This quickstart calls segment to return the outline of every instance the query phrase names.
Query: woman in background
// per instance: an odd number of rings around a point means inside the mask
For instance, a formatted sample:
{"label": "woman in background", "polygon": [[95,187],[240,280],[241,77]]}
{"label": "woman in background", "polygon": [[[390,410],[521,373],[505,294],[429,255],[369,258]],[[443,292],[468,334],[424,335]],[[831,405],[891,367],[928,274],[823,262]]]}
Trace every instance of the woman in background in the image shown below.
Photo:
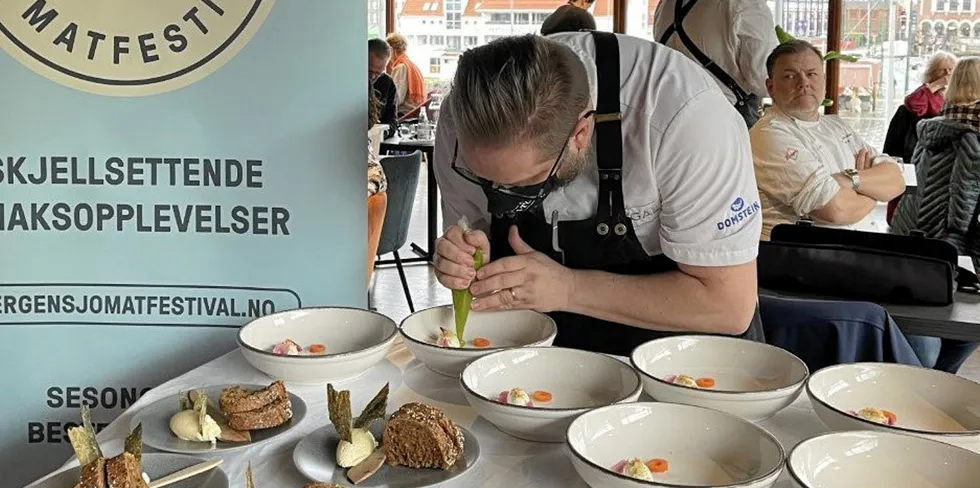
{"label": "woman in background", "polygon": [[368,239],[367,244],[367,274],[369,286],[372,276],[386,211],[387,199],[387,181],[378,157],[373,148],[372,133],[371,129],[378,123],[381,104],[376,94],[371,81],[368,80],[368,95],[369,101],[367,130],[368,128],[367,176]]}
{"label": "woman in background", "polygon": [[929,60],[922,85],[905,98],[905,105],[914,116],[922,118],[931,118],[939,115],[945,103],[945,92],[950,80],[951,75],[956,65],[956,57],[946,52],[937,52]]}
{"label": "woman in background", "polygon": [[[914,230],[922,231],[926,237],[945,240],[956,246],[959,255],[971,256],[975,264],[980,263],[980,229],[975,225],[980,197],[980,57],[967,57],[959,61],[949,78],[948,86],[945,90],[946,104],[938,117],[922,121],[918,126],[919,139],[911,161],[916,165],[917,191],[902,198],[891,223],[890,232],[905,235]],[[908,336],[909,342],[927,367],[926,356],[936,357],[935,369],[955,373],[977,347],[978,343],[918,336]]]}
{"label": "woman in background", "polygon": [[407,41],[401,34],[393,33],[387,36],[387,41],[392,50],[392,57],[389,62],[387,71],[394,81],[397,89],[397,110],[400,117],[416,109],[425,101],[425,92],[424,79],[420,70],[407,56]]}

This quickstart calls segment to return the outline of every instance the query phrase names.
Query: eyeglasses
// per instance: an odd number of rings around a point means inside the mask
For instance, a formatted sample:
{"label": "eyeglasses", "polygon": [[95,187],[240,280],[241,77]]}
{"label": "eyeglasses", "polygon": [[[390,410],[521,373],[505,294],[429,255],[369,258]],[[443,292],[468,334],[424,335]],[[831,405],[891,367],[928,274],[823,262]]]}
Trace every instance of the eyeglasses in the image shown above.
{"label": "eyeglasses", "polygon": [[[457,164],[459,144],[457,139],[455,142],[451,166],[454,172],[468,181],[481,187],[486,191],[496,193],[503,196],[529,199],[535,202],[545,198],[553,185],[549,185],[554,179],[568,144],[566,138],[566,142],[558,153],[554,163],[547,177],[543,182],[527,186],[516,186],[512,187],[502,186],[490,180],[480,177],[468,169]],[[590,111],[581,118],[587,118],[595,114],[595,111]],[[574,131],[574,126],[569,135],[568,140]],[[575,125],[579,122],[577,118]]]}

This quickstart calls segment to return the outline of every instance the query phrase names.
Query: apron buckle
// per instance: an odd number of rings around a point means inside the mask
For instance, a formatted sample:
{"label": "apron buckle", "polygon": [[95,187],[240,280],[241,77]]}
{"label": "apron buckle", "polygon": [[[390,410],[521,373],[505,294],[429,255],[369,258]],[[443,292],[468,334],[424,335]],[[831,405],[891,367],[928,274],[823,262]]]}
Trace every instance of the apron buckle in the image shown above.
{"label": "apron buckle", "polygon": [[621,178],[621,174],[622,170],[618,168],[614,169],[599,169],[599,174],[600,180],[606,181],[607,180],[619,181]]}
{"label": "apron buckle", "polygon": [[552,214],[552,219],[551,223],[552,229],[552,247],[554,251],[560,254],[561,258],[561,264],[565,266],[565,254],[563,250],[560,246],[559,238],[558,221],[559,212],[556,209]]}

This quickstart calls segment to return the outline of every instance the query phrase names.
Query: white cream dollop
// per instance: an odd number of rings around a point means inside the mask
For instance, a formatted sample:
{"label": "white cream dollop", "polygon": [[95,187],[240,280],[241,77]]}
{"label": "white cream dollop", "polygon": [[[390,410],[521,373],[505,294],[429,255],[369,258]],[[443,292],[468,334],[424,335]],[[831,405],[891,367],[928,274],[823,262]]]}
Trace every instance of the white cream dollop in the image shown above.
{"label": "white cream dollop", "polygon": [[682,374],[678,374],[674,380],[673,383],[678,385],[696,388],[698,388],[696,381],[693,377]]}
{"label": "white cream dollop", "polygon": [[193,442],[205,442],[216,443],[217,439],[221,435],[221,430],[217,423],[212,419],[210,415],[205,416],[204,426],[199,424],[197,411],[191,410],[184,410],[177,413],[171,417],[169,425],[172,432],[180,439]]}
{"label": "white cream dollop", "polygon": [[348,468],[356,465],[368,457],[378,446],[377,442],[372,434],[368,431],[364,429],[355,428],[351,430],[352,442],[341,440],[338,445],[336,453],[336,460],[339,467]]}
{"label": "white cream dollop", "polygon": [[627,461],[626,465],[623,470],[623,474],[632,478],[650,481],[653,481],[653,477],[652,473],[644,462],[639,459],[635,458]]}
{"label": "white cream dollop", "polygon": [[441,332],[440,336],[436,344],[441,347],[458,348],[462,347],[460,340],[454,332],[443,328]]}
{"label": "white cream dollop", "polygon": [[521,388],[514,388],[509,391],[507,400],[509,404],[513,405],[522,406],[526,406],[533,405],[530,398],[526,391]]}

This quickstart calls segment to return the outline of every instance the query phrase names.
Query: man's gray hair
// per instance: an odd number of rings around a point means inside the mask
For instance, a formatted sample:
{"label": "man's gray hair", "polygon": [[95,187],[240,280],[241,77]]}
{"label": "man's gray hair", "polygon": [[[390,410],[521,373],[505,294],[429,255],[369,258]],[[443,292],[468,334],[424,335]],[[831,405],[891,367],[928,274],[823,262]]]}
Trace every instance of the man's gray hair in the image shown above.
{"label": "man's gray hair", "polygon": [[448,105],[460,139],[472,144],[498,147],[512,143],[529,142],[541,152],[558,152],[564,147],[579,116],[590,103],[591,94],[584,63],[569,47],[541,36],[526,35],[502,38],[465,52],[459,59],[452,88],[448,96]]}
{"label": "man's gray hair", "polygon": [[390,57],[391,53],[391,48],[385,40],[377,38],[373,38],[368,41],[368,48],[369,54],[373,55],[379,58],[383,58]]}

